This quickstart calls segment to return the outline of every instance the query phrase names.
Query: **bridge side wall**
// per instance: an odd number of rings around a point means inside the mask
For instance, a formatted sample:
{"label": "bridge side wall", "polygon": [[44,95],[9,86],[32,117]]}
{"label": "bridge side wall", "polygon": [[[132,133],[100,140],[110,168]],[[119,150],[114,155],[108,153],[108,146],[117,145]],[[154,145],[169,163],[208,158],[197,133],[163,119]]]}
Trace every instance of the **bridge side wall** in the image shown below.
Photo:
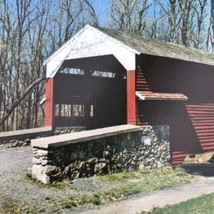
{"label": "bridge side wall", "polygon": [[[138,131],[122,134],[118,133],[118,135],[96,139],[85,142],[72,143],[65,146],[60,146],[56,148],[52,147],[51,149],[39,148],[33,147],[33,159],[32,176],[44,183],[48,183],[67,178],[71,179],[86,177],[90,177],[99,174],[114,173],[122,171],[130,171],[145,167],[148,168],[156,168],[170,165],[170,157],[169,126],[143,126],[140,131]],[[48,138],[44,138],[44,140],[48,140]]]}

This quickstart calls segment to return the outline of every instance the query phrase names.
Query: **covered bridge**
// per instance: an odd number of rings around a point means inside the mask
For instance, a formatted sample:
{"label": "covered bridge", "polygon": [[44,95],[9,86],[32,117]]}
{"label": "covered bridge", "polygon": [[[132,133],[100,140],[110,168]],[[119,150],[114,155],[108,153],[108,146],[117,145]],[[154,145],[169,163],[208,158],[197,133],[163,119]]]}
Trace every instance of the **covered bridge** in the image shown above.
{"label": "covered bridge", "polygon": [[97,28],[87,25],[48,58],[45,62],[47,72],[46,97],[45,126],[58,127],[63,126],[83,126],[87,129],[93,129],[123,124],[142,125],[169,125],[172,160],[172,165],[179,165],[188,154],[193,154],[214,151],[214,55],[197,50],[170,43],[164,43],[159,41],[134,37],[114,30]]}

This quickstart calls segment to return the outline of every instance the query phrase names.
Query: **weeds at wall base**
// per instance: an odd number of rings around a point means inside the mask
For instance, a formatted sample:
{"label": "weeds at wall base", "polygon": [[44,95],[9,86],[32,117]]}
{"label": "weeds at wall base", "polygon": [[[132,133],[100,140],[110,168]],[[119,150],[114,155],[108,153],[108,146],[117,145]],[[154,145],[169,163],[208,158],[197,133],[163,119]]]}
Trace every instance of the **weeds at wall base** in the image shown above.
{"label": "weeds at wall base", "polygon": [[[169,167],[165,167],[158,169],[144,169],[131,172],[124,172],[99,176],[95,179],[99,179],[101,182],[117,184],[118,188],[114,188],[105,191],[103,190],[98,193],[93,194],[75,195],[69,197],[64,199],[57,200],[50,197],[45,197],[45,203],[41,206],[37,212],[38,213],[43,210],[42,206],[47,203],[53,213],[63,209],[67,209],[71,210],[79,207],[91,206],[104,204],[109,202],[119,200],[134,194],[144,193],[171,187],[190,182],[198,177],[197,175],[188,174],[184,169],[178,168],[174,170]],[[53,184],[43,184],[36,180],[31,177],[31,175],[26,175],[25,180],[31,184],[36,185],[40,188],[53,188],[57,190],[64,190],[72,185],[69,181],[57,182]]]}

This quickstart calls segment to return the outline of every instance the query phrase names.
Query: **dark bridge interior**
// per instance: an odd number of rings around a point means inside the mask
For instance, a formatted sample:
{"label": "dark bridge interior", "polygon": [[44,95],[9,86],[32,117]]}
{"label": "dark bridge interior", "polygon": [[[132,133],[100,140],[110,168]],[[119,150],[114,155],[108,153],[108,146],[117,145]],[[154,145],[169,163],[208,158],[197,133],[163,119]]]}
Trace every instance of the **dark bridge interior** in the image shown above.
{"label": "dark bridge interior", "polygon": [[91,129],[111,126],[115,125],[126,124],[126,72],[123,67],[112,55],[102,57],[95,57],[65,61],[55,77],[54,82],[54,100],[55,106],[54,121],[55,127],[76,126],[83,126],[87,129]]}

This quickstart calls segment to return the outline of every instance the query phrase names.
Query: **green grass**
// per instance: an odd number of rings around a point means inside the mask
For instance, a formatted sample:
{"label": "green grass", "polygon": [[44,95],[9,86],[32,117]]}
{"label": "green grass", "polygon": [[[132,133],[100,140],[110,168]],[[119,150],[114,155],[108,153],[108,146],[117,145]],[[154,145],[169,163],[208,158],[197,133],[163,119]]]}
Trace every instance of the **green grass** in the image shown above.
{"label": "green grass", "polygon": [[190,182],[198,176],[196,175],[188,174],[184,169],[178,168],[174,170],[172,168],[166,167],[167,168],[155,169],[146,169],[140,170],[133,172],[126,172],[110,175],[100,176],[99,178],[104,181],[119,183],[127,183],[119,188],[107,191],[103,193],[103,197],[108,201],[119,199],[127,196],[144,192],[149,192],[177,186],[177,185]]}
{"label": "green grass", "polygon": [[118,183],[130,182],[133,183],[141,183],[147,186],[142,190],[146,192],[147,192],[151,191],[168,187],[174,186],[178,184],[191,182],[193,179],[197,177],[197,175],[192,174],[188,174],[185,170],[181,168],[176,168],[174,171],[173,169],[169,167],[164,167],[166,168],[156,169],[144,169],[132,172],[124,172],[115,174],[100,176],[98,177],[103,181]]}
{"label": "green grass", "polygon": [[142,212],[142,214],[146,213],[159,214],[170,214],[174,213],[179,214],[190,214],[188,213],[197,214],[210,214],[214,212],[214,194],[207,194],[209,195],[204,195],[194,199],[189,200],[185,202],[179,203],[181,204],[167,206],[163,208],[156,208],[154,209],[150,212]]}
{"label": "green grass", "polygon": [[[76,196],[71,196],[65,199],[55,200],[51,198],[46,198],[44,204],[40,204],[40,210],[38,210],[38,207],[33,210],[39,213],[43,210],[42,206],[43,207],[47,208],[47,204],[49,206],[52,212],[56,212],[62,209],[71,209],[77,207],[93,205],[99,205],[104,203],[121,199],[130,195],[141,193],[149,192],[162,189],[167,188],[173,187],[184,183],[188,183],[197,178],[197,175],[189,174],[182,169],[178,168],[174,170],[169,167],[158,169],[144,169],[136,171],[130,172],[124,172],[110,175],[98,176],[98,180],[99,179],[104,182],[109,182],[114,184],[118,184],[116,188],[94,194],[88,194]],[[63,182],[52,184],[45,185],[33,179],[29,176],[26,176],[26,181],[30,182],[32,185],[36,185],[40,188],[53,188],[57,191],[65,188],[69,188],[68,182]],[[31,213],[30,209],[28,213]]]}
{"label": "green grass", "polygon": [[119,188],[117,188],[91,195],[87,195],[76,197],[70,197],[69,199],[58,202],[53,202],[59,207],[76,207],[86,205],[99,205],[107,202],[114,201],[121,199],[128,196],[144,192],[149,192],[166,188],[177,186],[177,185],[190,182],[198,176],[186,173],[183,169],[178,168],[174,170],[168,167],[160,169],[145,169],[132,172],[126,172],[114,174],[110,175],[98,176],[99,179],[105,182],[109,182],[118,183]]}
{"label": "green grass", "polygon": [[128,196],[144,192],[149,192],[161,189],[172,187],[181,184],[190,182],[198,176],[186,173],[183,169],[179,169],[174,170],[170,168],[163,168],[161,169],[145,169],[132,172],[127,172],[119,173],[112,175],[97,176],[99,179],[105,182],[109,182],[118,183],[118,188],[113,189],[95,194],[91,195],[87,195],[71,197],[65,200],[57,201],[53,202],[58,209],[67,208],[77,207],[87,205],[99,205],[107,202],[114,201],[121,199]]}

